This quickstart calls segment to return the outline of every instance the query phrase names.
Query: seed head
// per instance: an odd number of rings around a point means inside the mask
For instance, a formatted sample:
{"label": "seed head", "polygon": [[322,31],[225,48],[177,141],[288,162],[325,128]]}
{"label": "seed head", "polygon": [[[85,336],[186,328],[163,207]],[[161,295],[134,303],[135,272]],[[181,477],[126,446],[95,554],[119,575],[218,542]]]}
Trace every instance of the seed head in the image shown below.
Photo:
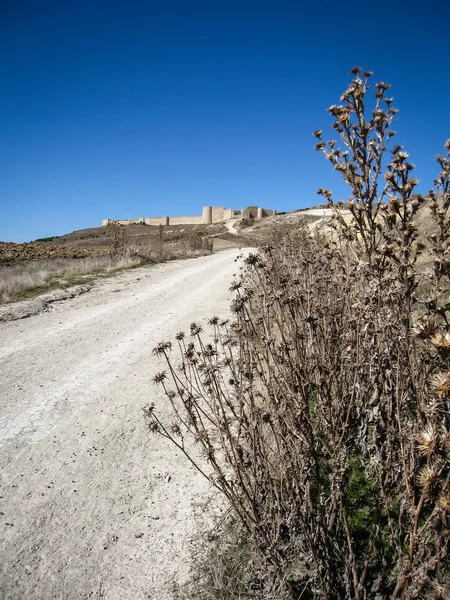
{"label": "seed head", "polygon": [[171,426],[171,431],[174,436],[180,437],[181,435],[181,431],[180,427],[178,423],[174,422]]}
{"label": "seed head", "polygon": [[435,394],[439,397],[443,397],[447,395],[450,391],[450,372],[444,373],[443,372],[435,375],[432,381],[432,386]]}
{"label": "seed head", "polygon": [[190,330],[191,336],[195,336],[199,335],[203,331],[202,327],[195,323],[192,323],[190,326]]}
{"label": "seed head", "polygon": [[159,430],[159,425],[155,421],[151,421],[148,426],[150,431],[153,433],[157,433]]}
{"label": "seed head", "polygon": [[237,291],[243,287],[243,285],[242,281],[233,281],[229,289],[231,292]]}
{"label": "seed head", "polygon": [[428,457],[435,453],[439,443],[439,437],[434,427],[430,425],[417,436],[417,441],[419,450],[421,455]]}
{"label": "seed head", "polygon": [[202,442],[208,442],[209,440],[208,434],[206,430],[204,429],[198,432],[195,438],[196,443],[197,442],[201,441]]}
{"label": "seed head", "polygon": [[161,342],[154,348],[152,352],[154,355],[158,355],[165,354],[171,349],[172,345],[170,341],[166,342]]}
{"label": "seed head", "polygon": [[167,378],[167,376],[166,371],[161,371],[163,372],[156,373],[152,379],[153,383],[156,384],[162,384]]}
{"label": "seed head", "polygon": [[441,495],[438,502],[439,507],[446,512],[450,513],[450,492],[446,492],[448,493]]}
{"label": "seed head", "polygon": [[450,349],[450,331],[441,332],[443,331],[438,331],[431,337],[431,342],[437,349],[446,350]]}
{"label": "seed head", "polygon": [[422,470],[419,475],[418,482],[424,493],[430,498],[435,497],[439,491],[440,487],[440,475],[439,471],[435,465],[426,465]]}

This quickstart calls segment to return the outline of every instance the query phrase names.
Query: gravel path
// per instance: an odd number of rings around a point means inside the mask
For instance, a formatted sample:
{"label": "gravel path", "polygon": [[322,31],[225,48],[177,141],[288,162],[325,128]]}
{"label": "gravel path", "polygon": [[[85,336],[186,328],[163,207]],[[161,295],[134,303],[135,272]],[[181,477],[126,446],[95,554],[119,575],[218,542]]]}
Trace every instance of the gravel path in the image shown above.
{"label": "gravel path", "polygon": [[213,315],[226,316],[229,303],[228,286],[236,270],[236,249],[214,255],[129,271],[97,283],[91,291],[80,296],[51,304],[46,312],[25,319],[0,323],[0,527],[2,531],[0,597],[5,600],[140,599],[166,600],[174,597],[174,589],[189,578],[190,543],[209,525],[206,506],[212,494],[206,481],[167,443],[147,431],[141,408],[153,401],[164,410],[165,405],[158,388],[151,383],[151,376],[162,367],[150,352],[159,341],[169,339],[194,321],[203,323]]}

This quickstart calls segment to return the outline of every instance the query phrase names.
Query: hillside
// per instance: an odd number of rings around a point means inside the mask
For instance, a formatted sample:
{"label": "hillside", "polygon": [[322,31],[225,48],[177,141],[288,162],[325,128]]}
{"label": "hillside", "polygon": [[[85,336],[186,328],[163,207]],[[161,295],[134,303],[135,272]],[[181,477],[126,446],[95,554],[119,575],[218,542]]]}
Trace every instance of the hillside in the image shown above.
{"label": "hillside", "polygon": [[[192,242],[211,239],[215,250],[231,247],[241,247],[261,244],[270,237],[274,228],[284,224],[294,224],[301,219],[306,220],[311,230],[326,233],[331,231],[333,210],[322,205],[279,214],[259,220],[245,219],[209,225],[173,225],[162,228],[139,224],[125,225],[126,243],[129,247],[140,247],[161,241],[167,245],[183,241]],[[34,242],[19,244],[0,242],[0,264],[9,264],[14,262],[48,258],[79,258],[106,253],[109,247],[106,226],[78,230],[64,235],[35,240]],[[432,234],[434,229],[427,201],[418,212],[420,238]],[[346,219],[350,217],[349,210],[343,209],[342,213]]]}

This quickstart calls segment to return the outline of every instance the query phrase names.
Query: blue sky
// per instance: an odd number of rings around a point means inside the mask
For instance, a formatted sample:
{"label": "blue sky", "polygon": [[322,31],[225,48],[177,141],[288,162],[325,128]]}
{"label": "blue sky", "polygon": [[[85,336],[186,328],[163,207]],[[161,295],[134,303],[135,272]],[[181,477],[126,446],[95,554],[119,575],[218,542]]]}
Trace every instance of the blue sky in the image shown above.
{"label": "blue sky", "polygon": [[428,191],[437,172],[433,156],[444,151],[443,144],[450,136],[450,72],[448,58],[448,29],[450,6],[448,0],[411,1],[407,3],[339,1],[300,2],[283,0],[173,1],[25,1],[3,0],[0,6],[0,75],[3,86],[0,96],[0,241],[24,241],[99,225],[102,219],[160,215],[199,214],[204,203],[239,208],[252,204],[286,211],[322,202],[315,193],[318,187],[332,188],[336,198],[346,199],[350,193],[322,155],[314,150],[313,129],[331,132],[327,107],[336,102],[352,78],[348,72],[355,64],[375,72],[375,79],[390,82],[395,106],[399,109],[396,142],[404,145],[417,167],[421,193]]}

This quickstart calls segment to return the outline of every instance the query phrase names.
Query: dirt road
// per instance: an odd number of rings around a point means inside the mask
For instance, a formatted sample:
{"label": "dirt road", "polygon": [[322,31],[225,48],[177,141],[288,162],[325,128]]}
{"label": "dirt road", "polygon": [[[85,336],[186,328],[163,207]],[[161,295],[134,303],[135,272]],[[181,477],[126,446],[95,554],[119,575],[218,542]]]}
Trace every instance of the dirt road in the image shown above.
{"label": "dirt road", "polygon": [[236,249],[211,256],[129,271],[96,284],[89,293],[52,305],[48,312],[22,320],[0,323],[0,527],[2,531],[0,597],[5,600],[140,599],[166,600],[174,597],[174,587],[187,579],[191,540],[205,528],[205,503],[211,495],[208,485],[170,445],[147,431],[141,408],[153,401],[164,410],[165,405],[160,390],[151,383],[151,376],[162,367],[150,352],[159,341],[169,339],[195,321],[203,324],[213,315],[225,316],[229,308],[228,286],[236,269]]}

